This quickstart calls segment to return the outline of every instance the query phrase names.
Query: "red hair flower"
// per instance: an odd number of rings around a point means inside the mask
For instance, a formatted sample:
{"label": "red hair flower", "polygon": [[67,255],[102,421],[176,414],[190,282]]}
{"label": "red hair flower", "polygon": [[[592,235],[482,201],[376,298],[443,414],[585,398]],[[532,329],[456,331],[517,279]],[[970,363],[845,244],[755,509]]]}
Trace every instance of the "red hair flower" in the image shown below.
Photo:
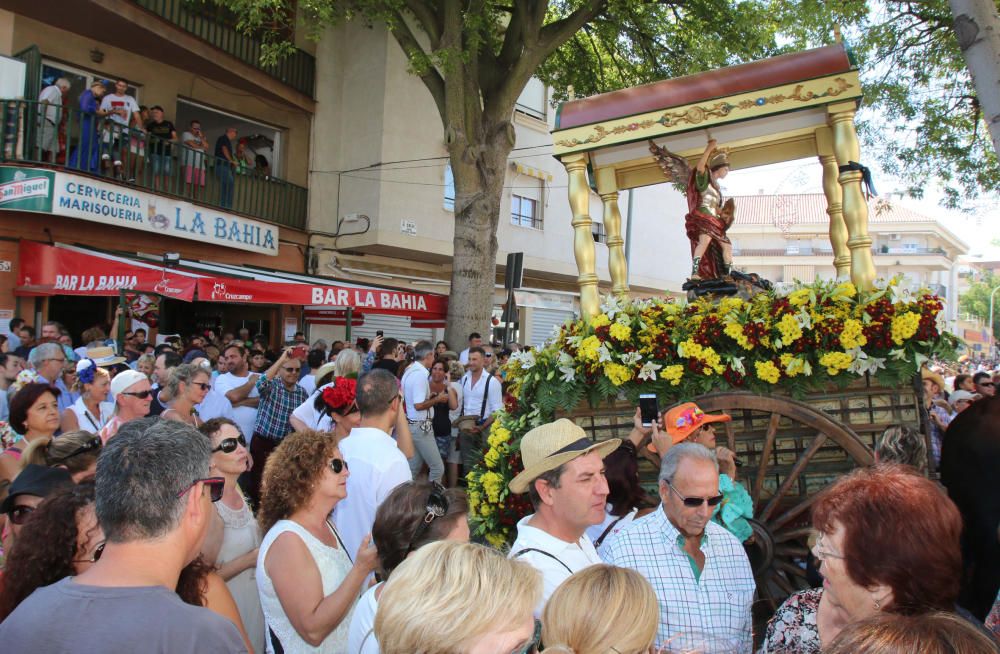
{"label": "red hair flower", "polygon": [[341,377],[336,377],[334,381],[333,385],[326,387],[322,392],[322,396],[325,403],[329,408],[340,413],[355,402],[356,394],[356,380],[351,378]]}

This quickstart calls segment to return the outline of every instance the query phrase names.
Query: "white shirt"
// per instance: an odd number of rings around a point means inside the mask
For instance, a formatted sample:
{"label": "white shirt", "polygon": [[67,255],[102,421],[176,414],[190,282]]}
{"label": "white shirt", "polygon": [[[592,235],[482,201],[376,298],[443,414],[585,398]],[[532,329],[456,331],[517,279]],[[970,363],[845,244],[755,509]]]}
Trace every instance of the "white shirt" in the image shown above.
{"label": "white shirt", "polygon": [[[638,512],[638,509],[633,509],[624,516],[619,517],[610,513],[611,507],[609,503],[606,507],[605,519],[599,524],[588,527],[585,533],[595,544],[598,554],[603,558],[607,545],[617,533],[621,531],[633,521]],[[604,537],[600,545],[596,544],[597,540],[601,538],[602,534]]]}
{"label": "white shirt", "polygon": [[115,403],[109,401],[99,402],[99,415],[93,415],[86,406],[82,397],[79,397],[69,409],[76,414],[79,429],[94,433],[96,434],[100,429],[104,427],[114,414]]}
{"label": "white shirt", "polygon": [[329,413],[324,414],[316,410],[315,405],[315,400],[323,390],[334,385],[333,381],[322,386],[314,391],[305,402],[300,405],[292,412],[292,416],[306,424],[309,428],[317,431],[326,432],[332,431],[334,427],[334,423]]}
{"label": "white shirt", "polygon": [[49,104],[44,109],[44,119],[54,124],[58,124],[61,119],[61,112],[63,104],[63,98],[62,89],[56,85],[50,85],[41,91],[39,98],[39,102]]}
{"label": "white shirt", "polygon": [[376,591],[384,585],[380,583],[368,589],[361,597],[355,605],[348,632],[347,654],[379,654],[380,650],[378,643],[373,631],[377,604]]}
{"label": "white shirt", "polygon": [[338,446],[351,471],[347,481],[347,497],[338,503],[333,513],[335,524],[353,560],[365,536],[369,534],[373,525],[377,508],[389,493],[399,485],[413,479],[406,458],[389,435],[377,428],[357,427]]}
{"label": "white shirt", "polygon": [[402,387],[405,403],[407,418],[411,423],[428,419],[428,413],[427,409],[419,410],[415,408],[415,404],[425,402],[430,394],[429,383],[429,371],[417,360],[404,373],[402,379]]}
{"label": "white shirt", "polygon": [[470,349],[471,348],[467,348],[460,352],[459,357],[459,361],[463,366],[468,364],[468,360]]}
{"label": "white shirt", "polygon": [[[231,403],[225,395],[214,389],[210,389],[206,394],[202,402],[195,407],[201,420],[206,421],[216,418],[227,418],[235,422],[235,413]],[[248,438],[247,433],[243,437]]]}
{"label": "white shirt", "polygon": [[[258,408],[243,406],[238,407],[232,407],[234,421],[238,424],[248,443],[254,434]],[[243,377],[239,377],[230,372],[218,376],[214,382],[214,390],[224,395],[229,391],[239,387],[246,383],[250,373]],[[255,385],[251,390],[247,398],[259,398],[259,393]]]}
{"label": "white shirt", "polygon": [[133,115],[139,112],[139,107],[136,101],[132,96],[126,95],[119,96],[113,93],[103,97],[100,106],[100,110],[110,112],[117,109],[126,109],[127,115],[123,117],[117,113],[109,113],[108,118],[117,123],[126,127],[128,126]]}
{"label": "white shirt", "polygon": [[471,373],[466,373],[462,378],[460,384],[463,390],[463,415],[480,415],[482,408],[483,396],[487,386],[487,379],[489,385],[486,405],[483,417],[487,419],[496,411],[503,407],[502,398],[502,382],[483,369],[477,382],[473,383]]}
{"label": "white shirt", "polygon": [[[543,581],[543,595],[540,603],[535,609],[535,617],[540,617],[546,603],[556,588],[572,574],[592,565],[603,563],[590,540],[584,533],[576,542],[567,542],[527,523],[535,516],[531,514],[521,519],[517,524],[517,537],[511,548],[508,558],[523,560],[542,573]],[[528,549],[540,550],[546,554],[535,551],[523,551]]]}
{"label": "white shirt", "polygon": [[316,389],[316,378],[312,375],[306,375],[301,379],[297,382],[299,386],[303,388],[308,394],[312,394]]}

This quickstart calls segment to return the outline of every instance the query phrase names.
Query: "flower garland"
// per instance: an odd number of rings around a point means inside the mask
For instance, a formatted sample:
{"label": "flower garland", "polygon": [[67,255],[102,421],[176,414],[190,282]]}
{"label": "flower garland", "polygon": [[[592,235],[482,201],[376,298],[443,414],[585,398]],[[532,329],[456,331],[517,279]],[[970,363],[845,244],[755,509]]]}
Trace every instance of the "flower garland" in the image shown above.
{"label": "flower garland", "polygon": [[842,387],[867,374],[886,387],[907,384],[930,357],[953,358],[958,339],[944,331],[941,299],[926,290],[911,294],[895,279],[880,282],[872,291],[859,291],[852,283],[820,281],[796,285],[784,292],[773,290],[747,300],[727,298],[714,302],[705,297],[689,303],[667,299],[630,300],[624,297],[605,296],[598,316],[568,323],[541,349],[513,354],[505,368],[509,396],[504,409],[496,414],[481,461],[467,476],[473,532],[498,546],[513,539],[515,522],[532,509],[525,495],[511,495],[506,484],[521,469],[519,440],[529,429],[552,420],[557,410],[571,410],[587,398],[593,405],[623,397],[634,403],[640,393],[657,393],[662,405],[717,390],[747,390],[761,394],[782,393],[797,397],[833,386]]}

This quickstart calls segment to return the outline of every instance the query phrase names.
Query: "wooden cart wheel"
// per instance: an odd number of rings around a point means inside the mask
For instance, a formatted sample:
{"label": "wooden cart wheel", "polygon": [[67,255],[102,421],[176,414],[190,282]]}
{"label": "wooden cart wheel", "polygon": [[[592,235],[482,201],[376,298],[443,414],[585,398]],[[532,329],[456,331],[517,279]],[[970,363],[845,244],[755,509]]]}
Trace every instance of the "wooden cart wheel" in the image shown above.
{"label": "wooden cart wheel", "polygon": [[734,451],[743,464],[737,473],[747,487],[754,502],[753,536],[746,545],[756,579],[761,611],[770,615],[791,593],[814,586],[807,565],[811,527],[808,510],[821,490],[838,477],[856,467],[869,465],[874,461],[871,451],[851,429],[827,414],[799,401],[783,397],[758,395],[746,392],[722,392],[699,396],[693,400],[706,412],[725,412],[732,416],[732,422],[723,423],[727,447]]}

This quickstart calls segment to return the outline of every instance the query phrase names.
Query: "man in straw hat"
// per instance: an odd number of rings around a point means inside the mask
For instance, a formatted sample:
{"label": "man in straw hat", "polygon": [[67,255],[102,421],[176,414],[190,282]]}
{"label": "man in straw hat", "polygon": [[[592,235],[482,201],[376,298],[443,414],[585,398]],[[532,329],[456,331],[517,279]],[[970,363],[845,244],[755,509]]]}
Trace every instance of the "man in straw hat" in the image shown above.
{"label": "man in straw hat", "polygon": [[921,372],[924,404],[929,416],[931,443],[930,457],[935,470],[940,462],[944,434],[954,416],[950,406],[941,394],[945,387],[945,382],[940,374],[923,366]]}
{"label": "man in straw hat", "polygon": [[595,444],[582,429],[566,418],[531,429],[521,440],[521,452],[524,470],[511,480],[509,487],[512,493],[528,493],[536,513],[519,520],[517,537],[511,549],[510,558],[522,558],[542,573],[544,585],[542,601],[536,608],[536,616],[540,615],[545,603],[558,586],[572,574],[601,561],[592,543],[585,535],[586,528],[603,522],[609,488],[604,473],[604,458],[619,447],[622,440],[615,438]]}

